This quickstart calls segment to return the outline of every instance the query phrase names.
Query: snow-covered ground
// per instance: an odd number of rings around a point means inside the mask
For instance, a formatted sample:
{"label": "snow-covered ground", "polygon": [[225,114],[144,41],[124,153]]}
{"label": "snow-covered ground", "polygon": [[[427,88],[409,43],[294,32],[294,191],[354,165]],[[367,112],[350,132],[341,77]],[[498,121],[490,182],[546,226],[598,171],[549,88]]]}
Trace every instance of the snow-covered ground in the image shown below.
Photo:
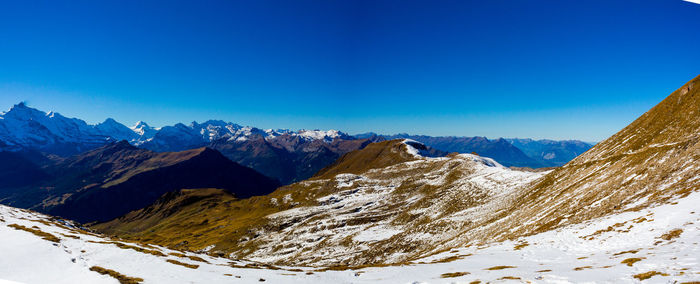
{"label": "snow-covered ground", "polygon": [[[700,209],[700,192],[694,192],[686,197],[661,206],[619,214],[512,241],[492,244],[487,246],[458,248],[401,266],[377,267],[338,271],[323,271],[317,268],[293,268],[271,269],[240,268],[253,263],[190,253],[186,255],[200,257],[207,262],[169,254],[178,252],[160,247],[131,244],[75,230],[69,224],[61,226],[45,215],[0,205],[0,279],[25,283],[118,283],[114,278],[91,271],[89,267],[98,266],[113,270],[126,276],[142,278],[144,283],[260,283],[262,278],[268,283],[470,283],[477,280],[485,282],[596,283],[631,283],[640,282],[633,276],[655,271],[661,274],[649,277],[644,283],[677,283],[700,280]],[[13,228],[12,223],[48,233],[59,238],[59,242],[48,241],[30,232]],[[114,242],[162,253],[161,256],[140,252],[128,247],[119,248]],[[200,266],[193,269],[166,261],[171,260]],[[369,235],[389,234],[394,232],[368,232]]]}

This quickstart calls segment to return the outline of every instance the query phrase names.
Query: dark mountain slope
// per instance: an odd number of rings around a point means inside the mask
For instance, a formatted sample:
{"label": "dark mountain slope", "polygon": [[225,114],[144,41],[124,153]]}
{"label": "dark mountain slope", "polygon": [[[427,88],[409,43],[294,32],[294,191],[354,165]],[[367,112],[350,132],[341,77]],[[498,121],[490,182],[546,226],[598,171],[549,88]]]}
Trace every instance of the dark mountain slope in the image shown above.
{"label": "dark mountain slope", "polygon": [[14,152],[2,151],[4,152],[0,152],[0,192],[5,189],[14,188],[40,181],[46,180],[49,176],[41,167],[37,162],[41,162],[44,160],[37,161],[37,158],[35,154],[22,151]]}
{"label": "dark mountain slope", "polygon": [[266,194],[274,190],[278,184],[274,181],[248,168],[231,161],[215,150],[208,148],[202,148],[179,152],[158,153],[137,148],[124,141],[122,141],[62,160],[43,169],[51,178],[11,191],[4,191],[4,202],[21,207],[30,208],[82,222],[101,221],[110,220],[133,210],[147,206],[165,193],[186,188],[202,188],[213,187],[225,189],[240,198]]}
{"label": "dark mountain slope", "polygon": [[335,139],[330,142],[319,140],[305,140],[298,136],[284,134],[268,140],[258,135],[254,135],[243,141],[239,141],[224,139],[216,140],[208,146],[217,150],[230,159],[242,165],[250,167],[270,177],[278,179],[283,185],[309,178],[321,169],[332,163],[342,155],[348,152],[361,149],[372,142],[367,139]]}

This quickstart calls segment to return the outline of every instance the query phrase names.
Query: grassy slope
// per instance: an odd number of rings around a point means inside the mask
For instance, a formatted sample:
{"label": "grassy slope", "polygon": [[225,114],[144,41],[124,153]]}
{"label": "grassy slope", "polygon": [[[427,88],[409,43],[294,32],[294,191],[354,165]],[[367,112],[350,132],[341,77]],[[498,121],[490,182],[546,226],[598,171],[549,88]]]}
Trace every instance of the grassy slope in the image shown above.
{"label": "grassy slope", "polygon": [[700,189],[700,142],[700,75],[683,86],[625,128],[567,164],[549,174],[533,187],[513,197],[509,205],[491,220],[493,226],[481,232],[487,235],[498,235],[502,238],[514,238],[518,236],[541,232],[627,210],[636,210],[655,204],[665,203],[674,198],[687,195],[691,191]]}

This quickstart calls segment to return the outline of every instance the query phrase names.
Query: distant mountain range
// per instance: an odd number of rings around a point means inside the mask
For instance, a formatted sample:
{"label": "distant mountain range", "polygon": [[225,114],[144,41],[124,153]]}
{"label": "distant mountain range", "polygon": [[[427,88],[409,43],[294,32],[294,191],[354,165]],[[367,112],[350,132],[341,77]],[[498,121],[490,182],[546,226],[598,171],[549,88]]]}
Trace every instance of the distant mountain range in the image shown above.
{"label": "distant mountain range", "polygon": [[68,118],[54,112],[46,113],[29,107],[23,103],[19,103],[6,112],[0,114],[0,151],[36,151],[66,157],[94,149],[123,139],[138,147],[158,152],[181,151],[203,147],[209,147],[217,150],[233,161],[256,170],[285,184],[305,179],[312,176],[315,172],[331,163],[345,153],[362,148],[372,142],[368,139],[358,139],[336,130],[305,130],[293,131],[284,129],[272,130],[264,130],[253,127],[244,127],[234,123],[212,120],[202,123],[192,122],[189,126],[181,123],[156,129],[141,121],[130,128],[110,118],[96,125],[90,125],[80,119]]}
{"label": "distant mountain range", "polygon": [[374,133],[365,133],[354,136],[360,138],[370,138],[374,140],[412,139],[434,148],[449,152],[466,153],[475,153],[482,156],[492,158],[505,166],[526,167],[534,168],[553,167],[561,166],[577,156],[591,148],[594,144],[576,140],[565,140],[561,141],[547,140],[520,139],[516,138],[508,139],[501,138],[495,139],[489,139],[485,137],[476,137],[432,136],[403,134],[387,135],[381,135]]}
{"label": "distant mountain range", "polygon": [[181,123],[160,128],[154,128],[140,121],[130,128],[110,118],[99,124],[91,125],[77,118],[68,118],[54,112],[46,113],[30,107],[23,103],[19,103],[6,112],[0,113],[0,151],[33,151],[65,157],[85,152],[118,141],[125,140],[137,147],[158,152],[171,152],[207,147],[220,151],[226,157],[242,165],[250,167],[267,176],[276,179],[283,184],[288,184],[308,178],[346,153],[366,147],[369,143],[394,139],[412,139],[436,149],[448,152],[473,153],[492,158],[506,166],[539,168],[544,167],[560,166],[588,149],[593,145],[580,141],[564,141],[517,139],[501,139],[490,140],[484,137],[437,137],[403,134],[382,136],[371,133],[352,136],[336,130],[305,130],[293,131],[285,129],[261,129],[218,120],[210,120],[203,123],[193,122],[187,125]]}

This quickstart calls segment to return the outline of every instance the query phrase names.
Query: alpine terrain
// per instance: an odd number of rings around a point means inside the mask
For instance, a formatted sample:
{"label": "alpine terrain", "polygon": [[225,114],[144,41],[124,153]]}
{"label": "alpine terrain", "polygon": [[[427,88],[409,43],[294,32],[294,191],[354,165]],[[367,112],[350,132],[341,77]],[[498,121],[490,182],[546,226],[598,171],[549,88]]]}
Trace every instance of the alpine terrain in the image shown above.
{"label": "alpine terrain", "polygon": [[[179,152],[156,152],[140,149],[122,140],[66,159],[26,149],[3,153],[0,158],[17,162],[15,167],[5,167],[7,180],[3,182],[3,202],[77,220],[104,222],[84,225],[22,209],[0,206],[1,259],[0,276],[11,280],[32,283],[72,283],[76,281],[136,283],[223,283],[236,282],[361,283],[542,282],[546,283],[593,282],[622,283],[693,283],[700,278],[700,214],[696,207],[700,199],[700,94],[697,76],[625,128],[559,168],[536,172],[507,168],[492,159],[474,154],[447,154],[412,139],[395,139],[368,144],[342,156],[307,179],[274,189],[274,181],[235,163],[207,147]],[[28,183],[21,176],[37,176],[36,180]]]}
{"label": "alpine terrain", "polygon": [[700,99],[696,77],[627,127],[562,167],[548,172],[531,173],[505,168],[491,159],[469,154],[432,158],[428,147],[411,140],[394,140],[371,144],[361,150],[349,153],[310,179],[281,188],[266,196],[237,201],[216,191],[196,202],[184,204],[180,201],[192,193],[182,191],[176,196],[165,196],[156,204],[93,228],[105,233],[179,249],[194,250],[208,249],[212,254],[278,265],[294,265],[358,269],[369,266],[404,265],[426,265],[453,261],[465,264],[460,271],[448,271],[442,276],[492,281],[499,279],[545,279],[559,282],[582,274],[601,281],[626,282],[647,279],[694,279],[699,271],[697,265],[698,216],[692,205],[699,197],[700,176],[698,140],[700,131]]}

